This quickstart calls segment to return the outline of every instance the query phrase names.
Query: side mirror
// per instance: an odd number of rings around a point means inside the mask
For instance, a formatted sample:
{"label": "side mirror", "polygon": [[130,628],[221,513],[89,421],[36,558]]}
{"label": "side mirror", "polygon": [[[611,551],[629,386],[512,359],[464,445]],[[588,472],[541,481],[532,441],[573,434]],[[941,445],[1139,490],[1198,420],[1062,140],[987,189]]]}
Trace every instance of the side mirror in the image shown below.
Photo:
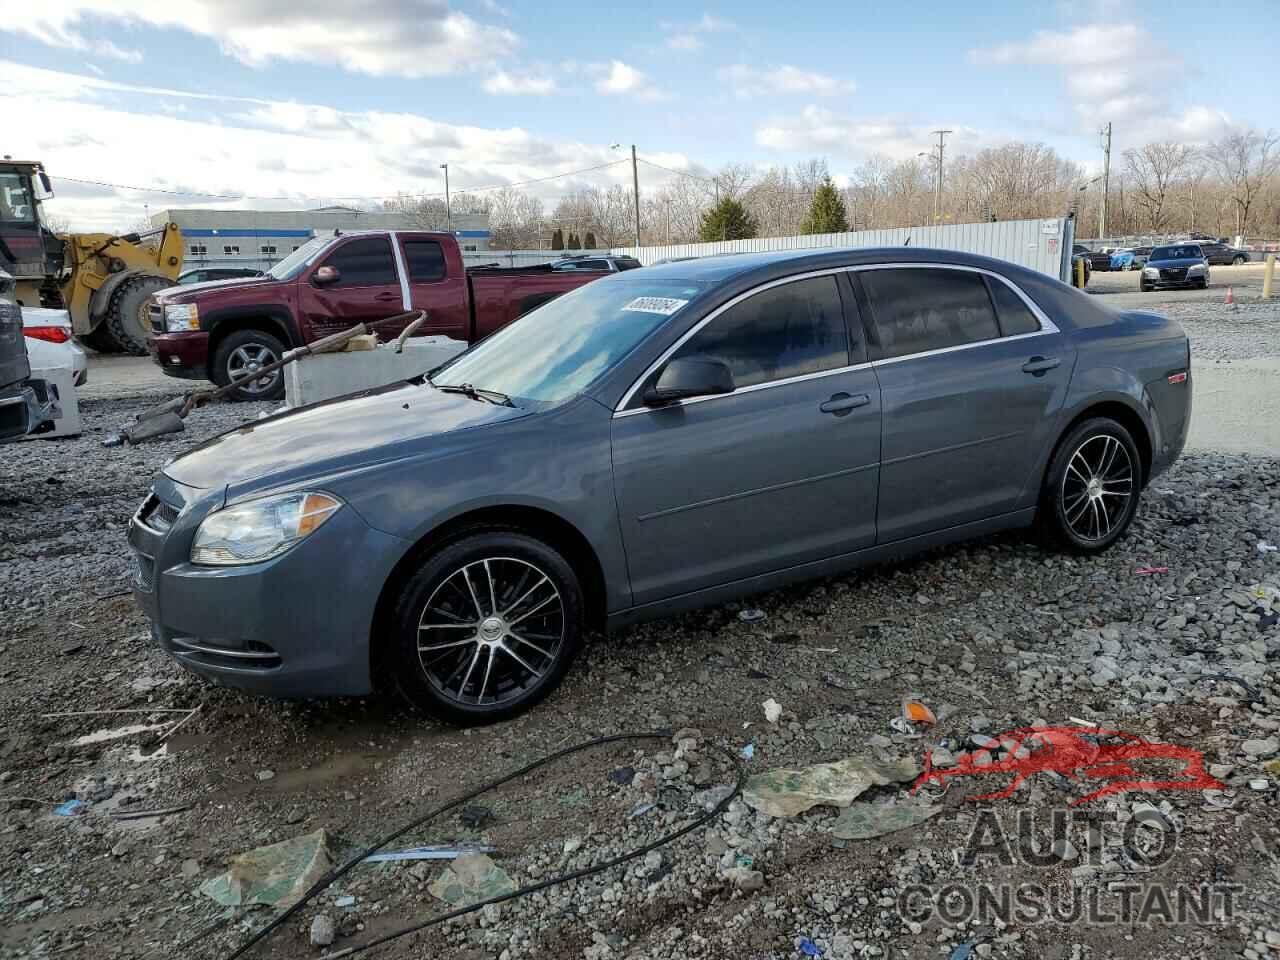
{"label": "side mirror", "polygon": [[313,276],[313,282],[317,285],[321,286],[334,284],[339,281],[341,277],[340,272],[337,268],[329,265],[323,265],[316,270]]}
{"label": "side mirror", "polygon": [[642,401],[649,406],[661,406],[682,399],[702,396],[732,393],[735,389],[734,379],[728,366],[720,360],[705,356],[691,356],[671,360],[661,371],[656,382],[643,392]]}

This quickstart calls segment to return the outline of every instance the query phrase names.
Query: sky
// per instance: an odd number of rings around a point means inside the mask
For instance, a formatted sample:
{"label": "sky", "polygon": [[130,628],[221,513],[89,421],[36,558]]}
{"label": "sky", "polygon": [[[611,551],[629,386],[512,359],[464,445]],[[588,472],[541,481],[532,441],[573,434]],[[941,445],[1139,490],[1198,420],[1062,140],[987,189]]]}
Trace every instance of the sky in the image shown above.
{"label": "sky", "polygon": [[908,158],[931,148],[933,129],[949,128],[948,157],[1013,140],[1041,141],[1092,169],[1101,169],[1100,126],[1113,123],[1113,164],[1125,148],[1162,138],[1204,143],[1237,126],[1267,128],[1275,113],[1271,74],[1280,12],[1273,0],[1165,0],[1157,5],[1045,0],[899,3],[811,0],[801,5],[741,0],[731,5],[656,2],[600,5],[502,0],[137,0],[115,5],[101,0],[0,0],[0,83],[5,91],[5,154],[44,162],[55,183],[47,215],[76,229],[124,229],[165,208],[296,209],[338,202],[366,208],[391,195],[443,193],[445,162],[453,191],[520,183],[547,203],[582,186],[630,185],[630,144],[638,148],[642,196],[680,175],[701,176],[730,161],[761,167],[823,157],[841,184],[870,155]]}

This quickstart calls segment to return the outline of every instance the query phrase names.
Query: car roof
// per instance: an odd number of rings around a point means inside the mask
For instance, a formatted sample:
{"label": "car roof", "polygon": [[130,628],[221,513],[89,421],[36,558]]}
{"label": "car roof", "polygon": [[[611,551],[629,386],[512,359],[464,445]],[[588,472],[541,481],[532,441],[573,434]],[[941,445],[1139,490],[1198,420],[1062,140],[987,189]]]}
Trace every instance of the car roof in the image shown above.
{"label": "car roof", "polygon": [[1024,269],[1012,263],[966,252],[918,247],[896,246],[869,248],[820,248],[716,255],[657,264],[644,268],[645,279],[667,279],[688,281],[719,282],[734,278],[745,279],[758,274],[761,280],[771,275],[784,275],[802,272],[807,269],[889,263],[927,264],[942,263],[974,266],[1004,273],[1019,272]]}

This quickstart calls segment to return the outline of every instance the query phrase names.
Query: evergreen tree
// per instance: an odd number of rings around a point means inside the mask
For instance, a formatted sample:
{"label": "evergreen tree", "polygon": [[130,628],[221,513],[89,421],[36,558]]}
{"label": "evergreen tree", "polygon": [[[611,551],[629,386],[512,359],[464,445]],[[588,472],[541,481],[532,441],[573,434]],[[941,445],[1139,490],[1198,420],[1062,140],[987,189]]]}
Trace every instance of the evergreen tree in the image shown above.
{"label": "evergreen tree", "polygon": [[823,234],[845,232],[849,230],[846,208],[829,175],[818,187],[814,194],[808,214],[800,228],[801,234]]}
{"label": "evergreen tree", "polygon": [[741,202],[731,197],[725,197],[702,215],[699,236],[702,241],[711,241],[732,240],[754,238],[757,234],[757,224]]}
{"label": "evergreen tree", "polygon": [[588,231],[585,236],[584,243],[584,249],[593,250],[597,249],[597,242],[593,231]]}
{"label": "evergreen tree", "polygon": [[578,250],[581,246],[576,232],[571,231],[568,236],[566,247],[570,250]]}
{"label": "evergreen tree", "polygon": [[560,251],[565,249],[565,244],[563,232],[560,228],[556,228],[553,232],[551,240],[551,249]]}

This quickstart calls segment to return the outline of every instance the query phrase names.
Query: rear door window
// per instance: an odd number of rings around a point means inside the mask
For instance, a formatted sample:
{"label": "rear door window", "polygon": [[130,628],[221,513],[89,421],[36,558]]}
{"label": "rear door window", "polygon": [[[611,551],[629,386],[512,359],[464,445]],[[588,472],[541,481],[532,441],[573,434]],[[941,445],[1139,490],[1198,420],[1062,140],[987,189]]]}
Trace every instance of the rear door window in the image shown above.
{"label": "rear door window", "polygon": [[446,266],[442,247],[437,241],[411,240],[404,243],[404,249],[410,281],[415,283],[440,281],[446,278]]}
{"label": "rear door window", "polygon": [[728,364],[738,388],[849,366],[848,339],[836,277],[822,276],[789,283],[757,293],[738,303],[707,324],[676,352],[675,357],[707,355]]}
{"label": "rear door window", "polygon": [[861,271],[859,275],[871,305],[883,358],[887,359],[995,339],[1000,335],[995,313],[982,275],[965,270],[930,268],[891,268]]}
{"label": "rear door window", "polygon": [[997,311],[1000,329],[1003,336],[1014,336],[1039,332],[1040,324],[1037,317],[1017,293],[1007,284],[997,278],[989,277],[987,281]]}
{"label": "rear door window", "polygon": [[398,282],[390,244],[386,237],[365,237],[351,240],[343,244],[324,261],[324,265],[335,267],[339,272],[340,278],[334,286],[388,285]]}

